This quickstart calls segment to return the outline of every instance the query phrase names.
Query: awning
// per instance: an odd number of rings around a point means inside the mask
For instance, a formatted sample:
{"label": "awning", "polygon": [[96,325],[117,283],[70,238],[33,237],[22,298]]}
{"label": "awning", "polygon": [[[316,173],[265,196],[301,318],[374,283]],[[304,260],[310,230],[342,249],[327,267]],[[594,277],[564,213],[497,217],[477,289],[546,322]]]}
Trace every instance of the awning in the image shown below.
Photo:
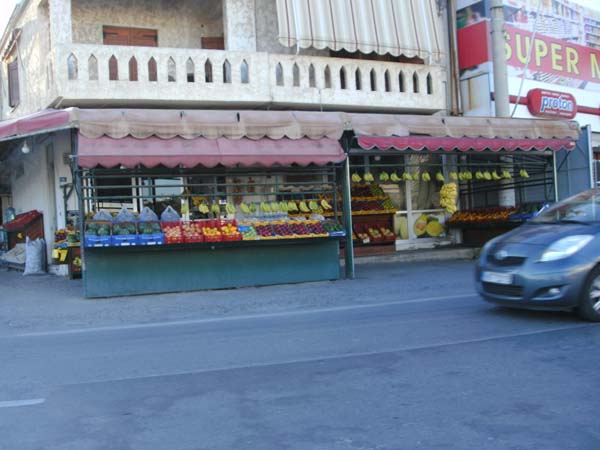
{"label": "awning", "polygon": [[425,149],[432,151],[442,150],[447,151],[482,151],[486,150],[495,151],[514,151],[518,150],[525,151],[538,150],[536,151],[550,150],[557,151],[563,148],[570,150],[575,147],[575,141],[571,139],[516,139],[506,138],[436,137],[426,136],[386,137],[358,136],[358,145],[363,149],[370,150],[374,149],[383,150],[393,149],[398,150],[411,150],[420,151]]}
{"label": "awning", "polygon": [[345,50],[349,52],[355,52],[400,55],[411,57],[416,56],[431,62],[440,62],[443,52],[443,28],[435,0],[277,0],[279,40],[282,45],[289,47],[298,45],[303,48],[313,47],[319,49]]}
{"label": "awning", "polygon": [[72,114],[72,110],[68,109],[66,110],[45,110],[29,115],[20,118],[12,119],[0,122],[0,141],[18,137],[24,137],[34,134],[38,134],[71,127],[73,119]]}
{"label": "awning", "polygon": [[217,165],[232,166],[238,165],[247,166],[259,165],[269,167],[275,165],[288,166],[294,164],[305,166],[311,164],[322,165],[330,163],[338,163],[344,160],[346,156],[342,148],[337,140],[326,138],[315,140],[305,138],[294,140],[285,138],[274,140],[266,138],[258,140],[242,139],[233,140],[224,138],[214,139],[201,138],[185,139],[178,137],[166,140],[155,137],[140,139],[129,137],[118,139],[104,137],[92,139],[79,135],[78,161],[79,167],[88,168],[99,166],[107,168],[123,166],[127,168],[133,168],[139,165],[150,168],[160,165],[171,167],[181,166],[189,168],[199,165],[212,168]]}

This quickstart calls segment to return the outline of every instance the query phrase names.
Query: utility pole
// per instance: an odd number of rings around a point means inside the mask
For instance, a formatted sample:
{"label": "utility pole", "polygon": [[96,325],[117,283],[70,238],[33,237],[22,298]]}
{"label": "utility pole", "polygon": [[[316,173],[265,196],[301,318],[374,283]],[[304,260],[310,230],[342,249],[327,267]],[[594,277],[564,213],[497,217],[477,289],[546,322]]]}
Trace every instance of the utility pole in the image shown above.
{"label": "utility pole", "polygon": [[[492,32],[491,36],[492,44],[493,66],[494,91],[495,113],[495,117],[510,117],[510,107],[508,87],[507,66],[505,52],[505,37],[504,30],[505,24],[504,15],[503,0],[491,0],[490,5],[490,9]],[[503,186],[501,185],[512,184],[510,180],[500,180],[501,188],[498,199],[500,206],[514,206],[516,203],[515,191],[513,187]],[[508,163],[509,167],[513,165],[513,157],[504,157],[503,160]]]}

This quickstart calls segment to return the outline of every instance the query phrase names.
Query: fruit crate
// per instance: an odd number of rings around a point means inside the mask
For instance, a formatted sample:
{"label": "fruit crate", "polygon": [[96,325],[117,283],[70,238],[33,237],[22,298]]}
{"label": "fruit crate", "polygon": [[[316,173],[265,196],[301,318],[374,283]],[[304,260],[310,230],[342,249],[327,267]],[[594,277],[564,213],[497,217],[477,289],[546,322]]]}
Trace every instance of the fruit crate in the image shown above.
{"label": "fruit crate", "polygon": [[220,235],[205,235],[204,238],[205,242],[222,242],[223,240],[223,236],[219,234]]}
{"label": "fruit crate", "polygon": [[369,228],[379,228],[375,224],[367,223],[363,223],[354,225],[354,230],[357,235],[360,233],[368,235],[370,243],[384,243],[383,235],[378,237],[371,234]]}
{"label": "fruit crate", "polygon": [[107,247],[111,245],[111,235],[105,236],[85,235],[84,240],[84,247]]}
{"label": "fruit crate", "polygon": [[85,225],[84,244],[85,247],[106,247],[111,245],[111,223],[108,221],[86,221]]}
{"label": "fruit crate", "polygon": [[139,236],[134,234],[129,234],[127,235],[115,235],[111,236],[111,246],[134,246],[139,245]]}
{"label": "fruit crate", "polygon": [[164,234],[164,244],[179,244],[183,243],[183,237],[181,229],[181,222],[161,222],[161,228]]}
{"label": "fruit crate", "polygon": [[139,241],[139,245],[148,245],[146,246],[155,245],[162,245],[165,241],[165,237],[163,233],[156,233],[152,234],[142,234],[138,235]]}
{"label": "fruit crate", "polygon": [[[391,243],[395,242],[396,238],[396,237],[392,230],[390,229],[388,224],[384,223],[377,223],[375,227],[382,235],[383,237],[383,242],[390,243]],[[385,229],[392,233],[388,237],[383,231]]]}
{"label": "fruit crate", "polygon": [[205,238],[202,232],[203,222],[202,220],[196,220],[189,222],[182,222],[181,227],[183,238],[183,242],[188,243],[200,243],[205,241]]}

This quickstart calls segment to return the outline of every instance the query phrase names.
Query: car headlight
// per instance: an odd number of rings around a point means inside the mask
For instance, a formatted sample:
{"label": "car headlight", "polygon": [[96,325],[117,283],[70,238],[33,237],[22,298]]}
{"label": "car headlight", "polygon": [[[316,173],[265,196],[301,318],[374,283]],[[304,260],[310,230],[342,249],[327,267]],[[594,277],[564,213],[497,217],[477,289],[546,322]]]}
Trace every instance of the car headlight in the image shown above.
{"label": "car headlight", "polygon": [[558,260],[566,258],[576,253],[591,241],[595,237],[592,235],[573,235],[561,239],[553,243],[545,250],[540,259],[540,262],[546,262]]}

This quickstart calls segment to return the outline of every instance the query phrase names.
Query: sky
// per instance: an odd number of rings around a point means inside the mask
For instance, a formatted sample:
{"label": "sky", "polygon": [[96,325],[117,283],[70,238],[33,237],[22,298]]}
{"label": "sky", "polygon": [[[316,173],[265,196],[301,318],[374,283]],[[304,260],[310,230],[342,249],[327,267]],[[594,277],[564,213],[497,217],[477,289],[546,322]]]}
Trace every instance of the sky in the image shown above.
{"label": "sky", "polygon": [[[18,0],[0,0],[0,35],[2,34],[13,10],[15,5],[20,1]],[[600,0],[572,0],[576,3],[578,3],[588,8],[600,11]]]}

